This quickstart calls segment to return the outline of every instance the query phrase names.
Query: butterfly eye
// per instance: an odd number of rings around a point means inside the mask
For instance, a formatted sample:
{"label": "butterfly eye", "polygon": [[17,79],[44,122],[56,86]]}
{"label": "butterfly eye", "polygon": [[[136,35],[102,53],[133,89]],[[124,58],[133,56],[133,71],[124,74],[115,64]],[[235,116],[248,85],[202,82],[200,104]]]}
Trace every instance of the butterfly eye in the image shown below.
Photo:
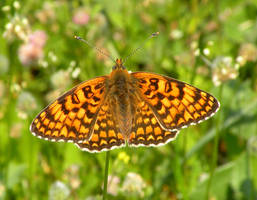
{"label": "butterfly eye", "polygon": [[116,65],[112,67],[112,71],[113,70],[117,69]]}

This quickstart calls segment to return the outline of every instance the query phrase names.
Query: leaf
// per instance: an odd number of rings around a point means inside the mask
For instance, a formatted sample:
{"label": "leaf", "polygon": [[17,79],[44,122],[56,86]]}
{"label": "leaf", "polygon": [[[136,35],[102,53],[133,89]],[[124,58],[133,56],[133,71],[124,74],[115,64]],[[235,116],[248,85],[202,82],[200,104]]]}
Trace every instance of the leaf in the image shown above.
{"label": "leaf", "polygon": [[[257,107],[257,100],[254,101],[242,110],[237,112],[236,114],[225,120],[222,124],[220,128],[220,132],[221,131],[239,122],[243,118],[250,112]],[[192,147],[190,151],[186,153],[184,160],[181,162],[183,162],[188,159],[198,151],[207,143],[214,138],[216,132],[215,127],[214,127],[204,136],[197,142],[195,146]]]}
{"label": "leaf", "polygon": [[[226,195],[230,181],[232,178],[232,170],[234,166],[234,163],[229,163],[217,169],[214,174],[212,181],[211,190],[210,188],[211,198],[212,198],[221,200],[226,199]],[[194,200],[205,199],[206,192],[206,188],[209,180],[209,177],[206,179],[195,188],[191,194],[189,199]]]}

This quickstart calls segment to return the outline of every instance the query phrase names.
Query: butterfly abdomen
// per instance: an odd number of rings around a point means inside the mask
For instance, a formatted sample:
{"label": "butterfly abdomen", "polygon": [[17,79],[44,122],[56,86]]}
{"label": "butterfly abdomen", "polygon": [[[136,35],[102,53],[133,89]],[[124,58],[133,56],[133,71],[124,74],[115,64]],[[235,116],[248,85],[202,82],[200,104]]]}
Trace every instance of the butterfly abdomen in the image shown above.
{"label": "butterfly abdomen", "polygon": [[111,99],[109,101],[111,106],[114,113],[113,114],[114,116],[121,133],[124,135],[124,138],[128,138],[131,132],[132,125],[133,119],[134,114],[133,113],[134,108],[133,99],[133,95],[131,95],[131,87],[129,75],[127,71],[125,70],[118,70],[113,72],[111,77],[110,80],[110,95]]}

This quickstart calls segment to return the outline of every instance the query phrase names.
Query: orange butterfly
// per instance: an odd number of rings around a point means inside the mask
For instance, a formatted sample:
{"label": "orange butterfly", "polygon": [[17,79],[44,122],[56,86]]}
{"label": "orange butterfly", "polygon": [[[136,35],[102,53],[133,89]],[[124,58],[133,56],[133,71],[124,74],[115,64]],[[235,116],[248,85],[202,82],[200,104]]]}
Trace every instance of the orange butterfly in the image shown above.
{"label": "orange butterfly", "polygon": [[156,146],[165,144],[170,141],[175,139],[180,129],[203,121],[214,115],[217,111],[219,107],[219,102],[211,95],[186,83],[164,76],[152,73],[142,72],[129,73],[125,68],[121,59],[117,59],[111,75],[98,77],[84,82],[78,85],[60,97],[44,109],[33,121],[30,128],[31,132],[37,137],[52,141],[59,141],[74,142],[80,149],[92,152],[99,152],[124,146],[126,142],[131,146]]}
{"label": "orange butterfly", "polygon": [[84,82],[75,87],[60,97],[42,111],[33,121],[30,128],[31,132],[37,137],[52,141],[62,141],[73,142],[83,150],[94,152],[98,152],[124,146],[126,142],[130,145],[135,146],[152,146],[161,145],[175,139],[180,129],[200,122],[214,115],[219,107],[219,102],[211,95],[186,83],[164,76],[152,73],[142,72],[129,73],[124,67],[121,59],[117,59],[113,70],[109,76],[98,77]]}

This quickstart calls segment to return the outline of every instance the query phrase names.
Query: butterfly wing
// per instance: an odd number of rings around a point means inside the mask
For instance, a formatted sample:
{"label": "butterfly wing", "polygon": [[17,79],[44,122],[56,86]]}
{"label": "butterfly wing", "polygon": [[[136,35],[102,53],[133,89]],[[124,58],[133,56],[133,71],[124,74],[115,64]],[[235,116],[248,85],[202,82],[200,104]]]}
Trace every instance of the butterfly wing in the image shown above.
{"label": "butterfly wing", "polygon": [[91,152],[99,152],[112,149],[117,148],[124,146],[125,142],[123,136],[120,132],[115,122],[114,117],[111,111],[108,101],[102,105],[99,111],[97,118],[97,120],[94,126],[94,130],[91,138],[82,142],[79,142],[76,144],[80,149]]}
{"label": "butterfly wing", "polygon": [[158,120],[155,116],[152,110],[149,106],[145,101],[141,101],[137,106],[137,110],[135,115],[135,119],[132,127],[132,131],[128,142],[130,146],[156,146],[165,144],[175,139],[178,133],[178,131],[168,131],[163,129],[158,122]]}
{"label": "butterfly wing", "polygon": [[211,95],[201,90],[186,83],[164,76],[152,73],[142,72],[136,72],[131,74],[135,79],[142,99],[146,101],[161,125],[161,127],[167,130],[178,130],[187,126],[198,123],[212,116],[218,110],[219,106],[219,102]]}
{"label": "butterfly wing", "polygon": [[77,142],[86,140],[90,138],[92,134],[93,128],[96,121],[97,116],[100,107],[105,98],[105,87],[106,76],[102,76],[84,82],[75,87],[60,97],[44,109],[33,121],[30,127],[31,132],[36,136],[47,140],[56,141],[62,141]]}

